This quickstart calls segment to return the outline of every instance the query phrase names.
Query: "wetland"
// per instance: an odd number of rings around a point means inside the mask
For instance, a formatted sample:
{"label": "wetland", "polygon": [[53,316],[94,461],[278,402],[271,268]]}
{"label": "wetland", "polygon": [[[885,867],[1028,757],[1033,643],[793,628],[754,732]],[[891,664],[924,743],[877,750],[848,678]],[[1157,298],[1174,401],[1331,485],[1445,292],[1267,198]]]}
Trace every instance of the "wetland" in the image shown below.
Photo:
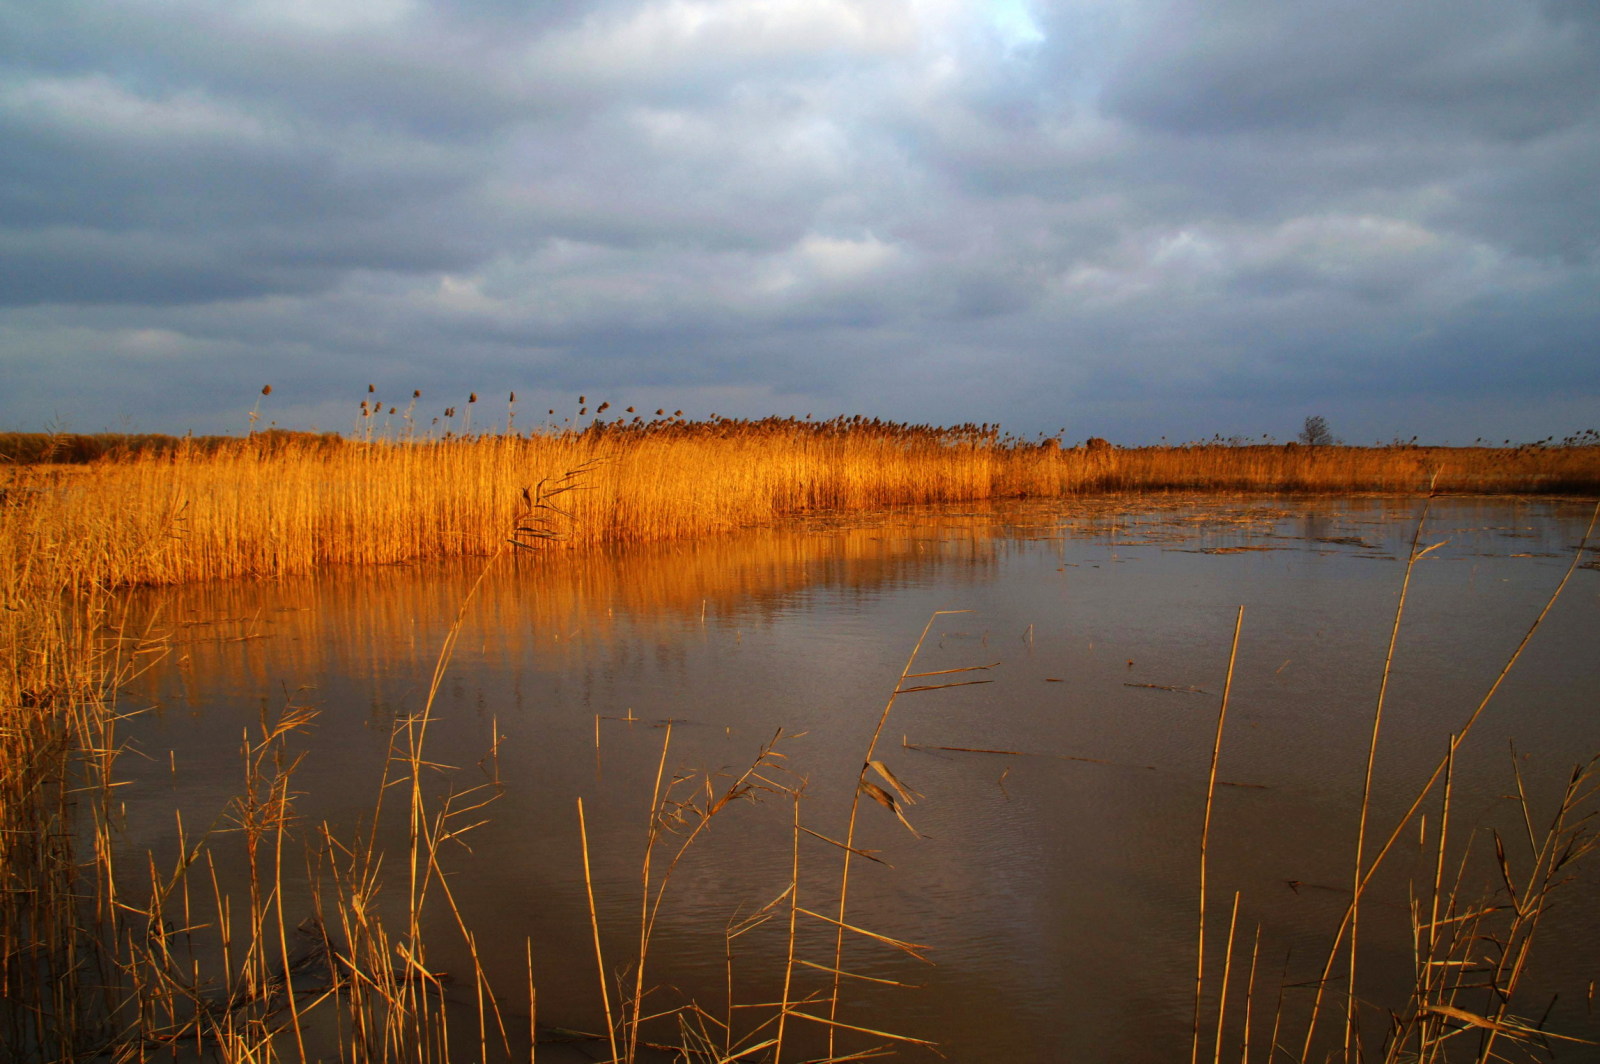
{"label": "wetland", "polygon": [[[1397,1016],[1417,1023],[1418,942],[1439,936],[1439,880],[1455,919],[1520,887],[1575,768],[1600,751],[1600,574],[1586,557],[1480,715],[1475,712],[1572,565],[1594,506],[1559,499],[1170,495],[980,502],[813,514],[707,539],[537,552],[381,566],[333,566],[269,581],[214,580],[134,591],[122,603],[125,632],[164,631],[165,649],[122,689],[117,801],[122,891],[164,880],[209,829],[205,894],[248,895],[252,867],[239,799],[265,726],[292,717],[256,780],[281,799],[286,841],[366,840],[390,858],[373,878],[402,894],[390,918],[403,926],[413,819],[373,815],[408,730],[427,711],[424,798],[442,809],[438,867],[450,891],[419,916],[450,1023],[450,1055],[527,1055],[530,1023],[540,1030],[539,1059],[608,1058],[607,1021],[642,1016],[640,1044],[705,1044],[707,1061],[772,1039],[776,1000],[834,1021],[790,1024],[784,1060],[890,1045],[902,1058],[980,1061],[1179,1058],[1195,1041],[1197,918],[1202,832],[1208,840],[1200,1054],[1297,1060],[1345,1038],[1346,959],[1324,985],[1319,1033],[1305,1034],[1322,971],[1352,899],[1352,865],[1379,686],[1385,707],[1372,764],[1365,862],[1401,823],[1407,824],[1362,898],[1354,1037],[1366,1059],[1382,1059]],[[1596,872],[1577,862],[1547,909],[1507,1017],[1576,1038],[1600,1036],[1590,1005],[1600,927]],[[266,906],[283,925],[350,949],[305,866],[323,859],[285,858]],[[1470,719],[1450,767],[1449,836],[1439,843],[1440,784],[1413,815],[1410,807]],[[1446,957],[1444,943],[1420,967],[1482,983],[1489,946]],[[841,848],[859,794],[845,935],[818,914],[840,917]],[[166,945],[201,968],[218,950],[199,930]],[[1414,538],[1426,553],[1412,565],[1390,669],[1384,667]],[[1434,995],[1481,1019],[1482,990]],[[478,1032],[483,987],[495,991],[499,1015]],[[1527,928],[1481,929],[1514,951]],[[1550,1041],[1557,1059],[1582,1059],[1586,1046]]]}

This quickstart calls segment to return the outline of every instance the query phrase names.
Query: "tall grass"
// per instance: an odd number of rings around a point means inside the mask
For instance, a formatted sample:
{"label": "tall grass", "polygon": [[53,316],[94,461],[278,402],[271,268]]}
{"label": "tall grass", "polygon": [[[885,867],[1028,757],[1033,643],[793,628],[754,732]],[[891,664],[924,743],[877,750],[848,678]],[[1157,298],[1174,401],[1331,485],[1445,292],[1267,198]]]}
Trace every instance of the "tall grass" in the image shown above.
{"label": "tall grass", "polygon": [[[504,1047],[509,1041],[440,863],[441,848],[473,827],[467,819],[496,795],[488,784],[436,799],[425,794],[423,781],[438,769],[423,753],[432,707],[462,618],[450,629],[421,712],[397,722],[366,840],[338,838],[326,825],[308,831],[295,814],[295,743],[316,714],[290,702],[243,739],[240,787],[220,829],[193,836],[178,817],[176,862],[169,869],[121,852],[116,694],[160,647],[117,622],[105,584],[72,571],[82,556],[61,547],[68,536],[25,525],[1,568],[0,661],[0,919],[0,1045],[8,1061],[140,1060],[187,1050],[226,1061],[308,1060],[444,1062],[456,1054],[422,931],[423,911],[443,909],[466,942],[477,1003],[478,1057],[485,1060],[492,1031]],[[383,889],[377,823],[392,788],[408,797],[395,812],[409,825],[403,891]],[[516,519],[520,527],[551,530],[543,521],[564,488],[548,482],[529,492]],[[243,850],[246,898],[223,892],[217,870],[223,848]],[[309,891],[309,912],[292,912],[291,895]],[[314,1009],[317,1035],[304,1025]]]}
{"label": "tall grass", "polygon": [[94,852],[95,837],[79,835],[73,765],[92,767],[103,744],[95,728],[110,673],[87,633],[98,602],[89,600],[79,610],[63,610],[43,595],[17,593],[24,578],[48,584],[50,575],[8,565],[0,621],[0,831],[0,998],[0,1043],[19,1046],[40,1042],[50,1031],[74,1042],[93,1005],[77,1000],[76,985],[93,982],[97,961],[87,934],[96,912],[106,914],[102,898],[79,899],[86,889],[92,893],[98,881],[80,879],[77,866]]}
{"label": "tall grass", "polygon": [[[420,440],[345,440],[277,435],[125,451],[84,465],[13,465],[0,483],[0,1039],[19,1060],[137,1059],[191,1044],[235,1061],[308,1056],[309,1023],[329,1023],[339,1060],[448,1061],[453,1043],[423,936],[423,909],[437,910],[477,956],[440,864],[440,847],[467,829],[492,787],[430,802],[423,787],[430,706],[399,723],[383,788],[408,826],[407,854],[388,858],[403,891],[383,892],[375,830],[365,841],[296,823],[293,745],[313,721],[291,704],[244,740],[232,833],[224,839],[180,835],[176,867],[123,867],[117,843],[118,691],[161,647],[119,620],[111,588],[309,571],[327,564],[389,564],[434,556],[497,556],[508,544],[637,542],[717,533],[807,511],[1120,490],[1417,491],[1593,491],[1600,487],[1600,447],[1439,450],[1204,446],[1126,450],[1099,445],[1069,450],[1004,439],[986,425],[936,429],[851,419],[821,423],[774,420],[598,424],[584,430]],[[1536,918],[1573,857],[1594,845],[1578,819],[1596,784],[1593,769],[1579,772],[1545,834],[1529,829],[1530,868],[1498,862],[1516,901],[1509,909],[1474,906],[1445,876],[1444,816],[1433,888],[1418,909],[1419,992],[1396,1044],[1427,1060],[1462,1023],[1482,1031],[1485,1060],[1496,1039],[1528,1034],[1504,1004],[1522,974]],[[791,1019],[834,1031],[900,1039],[838,1018],[847,965],[845,934],[915,950],[851,924],[847,904],[862,796],[902,818],[911,794],[877,756],[878,737],[897,696],[948,684],[913,685],[914,650],[867,746],[842,841],[822,839],[841,853],[835,917],[799,902],[800,789],[770,785],[795,803],[795,864],[788,893],[768,907],[792,928],[774,1025],[738,1037],[723,1023],[721,1055],[780,1049]],[[634,983],[613,1029],[631,1060],[640,1044],[651,931],[677,856],[653,873],[646,849]],[[674,816],[706,824],[748,778],[698,807],[658,783],[652,798],[651,848]],[[461,974],[475,992],[478,1057],[511,1041],[480,969]],[[219,845],[244,846],[250,896],[237,902],[217,888],[214,856]],[[294,839],[306,841],[314,915],[295,913],[288,902]],[[796,957],[794,925],[802,919],[827,928],[834,947],[819,963]],[[1356,852],[1356,899],[1406,823],[1369,862]],[[1470,964],[1497,998],[1484,1005],[1464,981],[1444,978]],[[1487,935],[1505,945],[1490,965],[1473,949]],[[790,989],[802,967],[825,975],[811,990]],[[763,749],[751,772],[770,769],[772,751]],[[1309,1060],[1316,1019],[1304,1035]]]}
{"label": "tall grass", "polygon": [[1174,447],[1114,448],[1080,454],[1099,460],[1092,482],[1098,490],[1169,490],[1302,492],[1483,493],[1566,493],[1591,495],[1600,490],[1600,446],[1525,446],[1516,448],[1387,446],[1383,447],[1194,444]]}
{"label": "tall grass", "polygon": [[0,552],[44,551],[78,585],[174,584],[198,580],[306,572],[327,564],[391,564],[425,557],[490,555],[523,504],[518,491],[566,470],[585,469],[583,488],[564,499],[575,544],[642,542],[714,534],[819,509],[858,509],[1009,497],[1059,497],[1090,492],[1192,490],[1316,492],[1495,492],[1600,492],[1600,446],[1538,447],[1517,450],[1204,445],[1125,449],[1100,444],[1064,449],[1005,438],[988,425],[933,428],[851,418],[819,423],[789,419],[596,423],[585,429],[433,439],[348,440],[303,434],[263,433],[237,440],[178,441],[173,447],[113,449],[87,465],[12,465],[0,472]]}

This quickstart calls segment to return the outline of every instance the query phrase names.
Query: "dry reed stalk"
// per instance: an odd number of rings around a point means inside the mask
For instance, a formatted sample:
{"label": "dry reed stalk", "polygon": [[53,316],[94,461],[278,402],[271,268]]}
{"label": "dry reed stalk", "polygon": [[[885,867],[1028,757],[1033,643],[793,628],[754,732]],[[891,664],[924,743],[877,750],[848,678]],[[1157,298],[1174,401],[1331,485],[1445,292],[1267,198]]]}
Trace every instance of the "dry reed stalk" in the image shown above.
{"label": "dry reed stalk", "polygon": [[[64,864],[58,912],[71,914],[57,932],[33,925],[56,941],[69,966],[60,977],[40,980],[52,999],[31,1013],[54,1025],[13,1030],[21,1043],[71,1059],[91,1037],[95,1046],[126,1053],[192,1038],[197,1051],[215,1048],[232,1060],[276,1060],[280,1033],[303,1061],[313,1054],[303,1016],[329,999],[340,1003],[334,1021],[339,1057],[354,1060],[443,1060],[448,1050],[447,1016],[427,992],[438,982],[424,964],[419,915],[431,888],[440,894],[463,935],[474,971],[480,1057],[487,1053],[491,1021],[510,1050],[478,953],[440,865],[440,848],[476,825],[462,821],[485,803],[471,790],[447,797],[439,811],[423,813],[418,776],[429,767],[422,747],[444,664],[459,635],[467,601],[445,641],[426,708],[398,729],[389,766],[404,765],[412,786],[409,909],[407,938],[393,942],[372,910],[381,858],[373,834],[363,851],[339,847],[324,827],[325,853],[349,856],[348,871],[329,862],[346,949],[339,957],[316,921],[333,981],[304,1001],[293,981],[302,962],[291,942],[286,849],[293,815],[291,781],[299,758],[286,752],[286,741],[309,724],[311,713],[291,704],[243,741],[244,789],[230,809],[242,841],[248,899],[240,921],[223,888],[209,833],[193,840],[178,817],[179,860],[165,875],[148,858],[149,902],[134,903],[120,883],[111,794],[120,716],[111,697],[136,671],[150,648],[117,620],[103,643],[94,629],[104,625],[102,599],[84,594],[73,609],[61,610],[59,593],[73,586],[64,569],[82,558],[50,545],[50,553],[13,557],[0,571],[11,593],[0,628],[12,664],[27,661],[18,615],[42,625],[25,637],[46,651],[41,660],[73,664],[79,671],[64,678],[11,671],[6,680],[25,682],[1,692],[0,742],[10,735],[11,707],[33,704],[50,711],[33,719],[48,729],[60,767],[40,778],[73,784],[76,758],[89,791],[86,826],[93,846],[91,912],[74,900],[74,865]],[[207,921],[195,913],[189,875],[207,871],[215,914]],[[328,904],[314,866],[325,862],[306,851],[308,883],[319,915]],[[6,986],[17,972],[9,942],[20,923],[0,911],[7,947]],[[90,1030],[80,1022],[94,992],[101,987],[106,995]],[[20,806],[0,802],[0,829],[14,826]],[[214,959],[195,948],[197,933],[214,935]],[[71,839],[73,829],[49,829],[41,838]],[[63,693],[46,701],[20,692],[46,689]],[[537,515],[550,492],[541,491],[528,510]],[[0,789],[22,779],[3,771]],[[86,954],[99,973],[91,976],[79,958]]]}
{"label": "dry reed stalk", "polygon": [[151,649],[132,637],[101,588],[91,588],[73,600],[63,598],[72,580],[54,541],[41,537],[29,509],[0,493],[0,651],[0,1041],[20,1055],[81,1053],[105,1042],[110,1014],[120,1005],[106,948],[124,940],[125,913],[109,865],[113,802],[111,771],[119,755],[117,689],[138,671],[140,656]]}
{"label": "dry reed stalk", "polygon": [[[1474,1058],[1481,1062],[1506,1058],[1493,1049],[1500,1037],[1531,1044],[1552,1040],[1582,1042],[1544,1030],[1543,1022],[1531,1025],[1509,1014],[1538,924],[1550,905],[1553,892],[1568,881],[1572,864],[1600,848],[1588,808],[1596,797],[1600,760],[1576,767],[1543,834],[1533,828],[1531,808],[1519,781],[1515,798],[1523,819],[1530,860],[1526,877],[1519,882],[1500,835],[1493,833],[1503,901],[1487,898],[1466,902],[1463,887],[1468,854],[1463,852],[1454,883],[1446,893],[1442,888],[1443,842],[1436,841],[1433,918],[1427,925],[1415,920],[1414,937],[1434,943],[1429,953],[1418,949],[1416,986],[1408,1013],[1395,1016],[1385,1062],[1414,1061],[1420,1063],[1449,1060],[1447,1044],[1474,1030],[1481,1037]],[[1513,776],[1520,777],[1513,750]]]}
{"label": "dry reed stalk", "polygon": [[[675,1015],[681,1024],[689,1011],[695,1013],[697,1025],[710,1018],[694,1004],[669,1008],[650,1016],[643,1012],[647,993],[645,971],[660,912],[675,873],[714,819],[739,800],[755,801],[766,795],[793,795],[796,788],[771,777],[783,771],[784,754],[777,749],[785,734],[780,727],[762,747],[749,765],[725,784],[710,774],[698,777],[679,777],[663,787],[672,725],[668,722],[652,792],[651,819],[642,863],[639,932],[632,993],[620,1002],[626,1034],[621,1061],[636,1060],[645,1021]],[[658,877],[653,872],[653,854],[663,831],[674,827],[687,829]],[[773,907],[784,900],[781,894],[737,928],[729,928],[726,949],[731,965],[731,939],[767,920]],[[734,999],[729,997],[730,1020],[720,1024],[729,1055],[737,1035],[730,1017]],[[687,798],[673,796],[687,789]],[[753,1051],[746,1046],[739,1055]]]}
{"label": "dry reed stalk", "polygon": [[539,991],[533,981],[533,938],[528,938],[528,1064],[539,1064]]}
{"label": "dry reed stalk", "polygon": [[671,741],[672,724],[669,720],[664,731],[660,755],[651,793],[649,824],[645,849],[641,864],[641,880],[639,926],[639,942],[635,968],[635,983],[632,1001],[631,1017],[628,1021],[628,1060],[634,1059],[637,1054],[641,1010],[645,995],[644,974],[652,924],[651,902],[651,861],[661,828],[661,788]]}
{"label": "dry reed stalk", "polygon": [[1354,908],[1391,850],[1410,824],[1450,763],[1450,759],[1459,748],[1489,705],[1562,594],[1586,552],[1596,524],[1600,519],[1600,504],[1597,505],[1567,569],[1477,705],[1453,735],[1446,754],[1420,788],[1409,807],[1402,815],[1361,878],[1330,945],[1328,957],[1318,980],[1300,1058],[1309,1060],[1323,996]]}
{"label": "dry reed stalk", "polygon": [[1234,943],[1240,899],[1240,891],[1234,893],[1228,933],[1225,943],[1223,973],[1218,998],[1218,1005],[1213,1059],[1215,1064],[1221,1064],[1226,1007],[1229,993]]}
{"label": "dry reed stalk", "polygon": [[[68,472],[7,469],[0,487],[0,588],[10,609],[0,628],[10,672],[1,678],[8,754],[19,748],[30,771],[76,749],[100,787],[93,829],[95,896],[107,944],[163,993],[139,999],[138,1029],[173,1028],[197,1002],[198,958],[179,980],[175,935],[199,927],[190,907],[188,869],[200,866],[199,851],[169,876],[151,875],[151,904],[140,910],[119,887],[108,790],[118,747],[115,706],[105,697],[121,667],[105,668],[86,631],[63,624],[55,596],[73,588],[93,594],[112,584],[182,581],[200,576],[298,571],[332,561],[366,562],[500,549],[494,532],[519,512],[498,485],[527,479],[527,469],[568,468],[603,459],[607,472],[561,516],[592,522],[584,541],[648,539],[723,530],[807,507],[885,505],[1016,493],[1053,494],[1111,485],[1292,486],[1321,490],[1379,486],[1409,488],[1449,457],[1439,490],[1595,482],[1593,453],[1441,454],[1417,450],[1189,448],[1143,453],[1106,448],[1074,453],[1025,448],[985,430],[932,430],[853,421],[818,432],[783,423],[719,423],[652,433],[611,428],[526,440],[507,435],[403,446],[378,440],[332,447],[266,437],[213,449],[187,444],[165,458],[141,457]],[[396,738],[396,762],[412,776],[408,937],[395,943],[375,920],[341,910],[352,982],[351,1053],[389,1058],[410,1051],[444,1055],[444,1014],[429,1000],[418,913],[433,889],[467,934],[439,863],[439,848],[466,830],[459,794],[433,815],[421,811],[417,781],[438,670],[429,707]],[[240,941],[207,850],[228,997],[259,1000],[290,974],[283,846],[290,809],[286,772],[278,772],[255,811],[250,903]],[[6,837],[44,842],[26,866],[72,870],[48,825],[65,823],[48,769],[41,776],[0,775],[6,829],[34,815],[36,825]],[[64,942],[65,972],[86,974],[105,960],[86,940],[65,887],[40,874],[58,902],[38,931]],[[72,1045],[93,1034],[62,980],[48,980],[30,1020],[8,1012],[8,1024],[54,1024]],[[191,1024],[197,1040],[204,1023],[243,1060],[272,1054],[270,1029],[253,1017],[226,1012]],[[859,778],[845,847],[830,1008],[838,1008],[843,933],[845,906],[856,814],[862,790],[900,815],[894,796],[866,779],[887,706]],[[1493,976],[1499,984],[1516,985],[1538,910],[1528,910]],[[370,843],[340,881],[346,899],[375,897],[378,856]],[[485,1053],[492,1006],[472,935],[466,936],[475,971],[480,1053]],[[1455,912],[1455,894],[1440,900],[1443,823],[1428,940],[1439,947],[1439,908]],[[29,976],[8,961],[28,954],[6,922],[6,988]],[[847,1028],[793,1008],[787,984],[795,959],[792,932],[778,1025],[790,1014]],[[1353,908],[1394,838],[1364,871],[1359,842]],[[1538,852],[1522,897],[1548,880],[1548,847]],[[290,990],[286,1003],[297,1048],[305,1055],[299,1004]],[[181,927],[170,932],[160,923],[169,900],[182,909]],[[1487,1042],[1514,1029],[1508,1018],[1488,1020]],[[148,945],[136,945],[138,913],[154,927]],[[22,1039],[43,1039],[42,1027],[12,1027]],[[404,949],[409,969],[399,974],[387,958]],[[412,1023],[427,1024],[438,1023],[419,1039],[406,1033]],[[522,531],[541,541],[548,526],[534,521]],[[893,695],[950,685],[904,688],[909,662]],[[46,651],[36,662],[21,651],[30,645]],[[0,854],[11,875],[15,848]],[[804,911],[790,894],[791,922]],[[1350,912],[1353,963],[1357,913]]]}
{"label": "dry reed stalk", "polygon": [[[1462,857],[1462,865],[1448,899],[1443,895],[1443,877],[1449,837],[1449,828],[1454,780],[1455,738],[1452,734],[1447,745],[1445,772],[1442,783],[1438,833],[1435,845],[1434,875],[1431,887],[1426,947],[1418,958],[1415,999],[1418,1003],[1432,1001],[1453,1003],[1443,991],[1453,949],[1447,949],[1440,961],[1441,901],[1447,917],[1454,921],[1461,877],[1465,871],[1466,853]],[[1428,1060],[1432,1032],[1442,1025],[1442,1018],[1434,1014],[1424,1014],[1424,1019],[1416,1025],[1418,1061]]]}
{"label": "dry reed stalk", "polygon": [[[855,930],[846,921],[851,865],[851,859],[858,852],[855,841],[861,795],[867,793],[891,810],[903,824],[910,828],[895,798],[868,780],[868,773],[875,765],[874,754],[887,720],[901,694],[933,690],[958,684],[919,685],[905,689],[906,681],[913,678],[973,671],[969,669],[940,670],[936,673],[916,674],[911,671],[930,631],[940,617],[971,611],[959,610],[932,613],[912,649],[878,720],[867,746],[852,798],[844,842],[838,894],[837,920],[828,920],[836,926],[833,960],[834,976],[827,1020],[828,1030],[828,1056],[833,1057],[835,1049],[835,1030],[850,1027],[837,1022],[843,959],[844,932],[848,929]],[[887,778],[904,799],[906,794],[886,771]],[[816,1019],[796,1011],[797,1016]]]}
{"label": "dry reed stalk", "polygon": [[1220,703],[1210,763],[1200,842],[1198,917],[1195,988],[1192,1031],[1191,1064],[1197,1064],[1200,1040],[1200,1027],[1204,980],[1205,934],[1208,842],[1217,778],[1217,767],[1219,759],[1244,613],[1242,604],[1237,611],[1224,687]]}
{"label": "dry reed stalk", "polygon": [[800,805],[802,788],[796,787],[793,793],[792,843],[791,872],[787,895],[788,903],[788,921],[784,972],[773,1056],[775,1061],[781,1061],[788,1015],[794,1004],[791,997],[794,970],[796,962],[796,934],[799,911],[800,844],[801,838]]}
{"label": "dry reed stalk", "polygon": [[1352,900],[1349,915],[1349,953],[1346,990],[1346,1021],[1343,1050],[1348,1061],[1356,1023],[1356,977],[1358,946],[1358,924],[1366,831],[1371,799],[1373,772],[1378,749],[1380,732],[1394,656],[1415,564],[1424,556],[1445,543],[1437,543],[1419,550],[1432,499],[1431,494],[1415,524],[1381,672],[1365,764],[1354,853]]}
{"label": "dry reed stalk", "polygon": [[596,462],[584,498],[574,504],[578,543],[637,542],[725,532],[811,509],[879,507],[1015,496],[1058,497],[1090,491],[1419,491],[1434,476],[1436,491],[1600,491],[1600,447],[1546,447],[1516,450],[1188,445],[1179,447],[1043,449],[978,425],[933,429],[852,418],[817,424],[782,419],[595,425],[580,431],[462,437],[343,440],[282,433],[144,449],[88,465],[0,470],[0,544],[8,538],[4,526],[34,525],[74,555],[68,570],[78,584],[155,584],[308,571],[321,565],[391,563],[427,557],[490,554],[516,511],[501,486],[530,481],[529,470],[573,469]]}
{"label": "dry reed stalk", "polygon": [[1536,839],[1529,806],[1513,749],[1513,770],[1517,784],[1517,801],[1526,823],[1531,860],[1525,880],[1517,884],[1500,837],[1495,835],[1497,861],[1514,915],[1498,948],[1499,958],[1488,975],[1494,1009],[1482,1017],[1483,1023],[1467,1020],[1484,1031],[1477,1060],[1482,1064],[1498,1058],[1493,1050],[1497,1037],[1527,1038],[1543,1032],[1513,1019],[1509,1012],[1518,986],[1525,973],[1535,934],[1554,890],[1567,881],[1563,877],[1570,865],[1600,848],[1600,840],[1589,823],[1593,814],[1581,812],[1600,792],[1600,758],[1576,767],[1542,837]]}
{"label": "dry reed stalk", "polygon": [[1256,925],[1252,946],[1249,970],[1247,975],[1240,1055],[1240,1064],[1249,1064],[1251,1044],[1251,1035],[1253,1016],[1253,1005],[1260,946],[1261,924]]}
{"label": "dry reed stalk", "polygon": [[616,1024],[614,1020],[607,983],[607,971],[601,944],[598,914],[595,901],[586,824],[582,796],[577,798],[577,806],[585,887],[598,972],[603,1007],[606,1020],[607,1036],[611,1051],[611,1061],[615,1064],[622,1059],[618,1054],[616,1038]]}

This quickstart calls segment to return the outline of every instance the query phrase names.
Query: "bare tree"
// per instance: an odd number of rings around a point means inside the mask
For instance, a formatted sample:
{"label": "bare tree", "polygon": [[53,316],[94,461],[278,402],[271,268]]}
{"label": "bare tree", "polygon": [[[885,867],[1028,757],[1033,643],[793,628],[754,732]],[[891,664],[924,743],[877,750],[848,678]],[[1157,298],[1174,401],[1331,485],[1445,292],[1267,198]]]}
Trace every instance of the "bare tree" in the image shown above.
{"label": "bare tree", "polygon": [[1334,444],[1334,439],[1325,418],[1318,416],[1308,416],[1304,422],[1303,428],[1298,437],[1300,442],[1309,446],[1324,446]]}

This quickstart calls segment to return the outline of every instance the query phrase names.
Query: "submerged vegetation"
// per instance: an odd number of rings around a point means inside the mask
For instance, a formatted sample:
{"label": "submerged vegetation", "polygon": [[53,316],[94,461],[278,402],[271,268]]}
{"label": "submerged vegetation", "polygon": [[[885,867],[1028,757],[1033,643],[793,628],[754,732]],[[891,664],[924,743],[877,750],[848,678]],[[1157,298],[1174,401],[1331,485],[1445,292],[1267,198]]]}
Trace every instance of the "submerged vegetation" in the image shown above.
{"label": "submerged vegetation", "polygon": [[[0,438],[0,596],[0,1041],[18,1061],[169,1059],[182,1049],[228,1061],[314,1059],[428,1061],[534,1054],[537,988],[490,988],[453,897],[440,853],[482,817],[499,781],[436,798],[425,743],[434,700],[460,621],[447,639],[426,705],[398,723],[372,817],[397,816],[407,825],[405,853],[382,853],[374,826],[357,838],[296,820],[293,743],[312,716],[290,701],[244,740],[227,844],[248,853],[248,898],[228,898],[218,886],[214,838],[176,824],[178,863],[166,868],[118,848],[119,689],[163,648],[158,634],[128,630],[113,589],[457,555],[500,557],[517,546],[648,541],[723,532],[809,511],[1122,491],[1441,492],[1600,492],[1600,450],[1590,439],[1512,449],[1201,444],[1146,449],[1014,440],[987,425],[934,428],[851,419],[687,422],[661,415],[520,433],[417,435],[343,437],[264,431],[242,439]],[[846,934],[916,954],[921,947],[852,924],[848,901],[863,796],[906,824],[912,793],[883,760],[877,741],[898,695],[973,681],[917,672],[914,650],[866,747],[847,825],[802,824],[803,782],[786,774],[777,738],[738,777],[666,781],[670,728],[663,742],[640,881],[638,948],[625,978],[601,979],[612,1059],[640,1060],[663,1023],[676,1026],[676,1060],[783,1060],[796,1023],[825,1031],[825,1060],[865,1059],[869,1046],[917,1044],[917,1039],[843,1021],[836,1010],[850,979]],[[1496,1039],[1532,1045],[1545,1036],[1511,1010],[1538,919],[1575,860],[1596,846],[1586,815],[1597,788],[1594,765],[1579,769],[1543,829],[1518,791],[1528,830],[1526,863],[1497,852],[1506,897],[1485,903],[1467,890],[1448,834],[1455,736],[1404,822],[1357,845],[1350,910],[1331,947],[1316,1002],[1341,1018],[1345,1059],[1501,1059]],[[782,994],[738,1021],[691,1005],[657,1010],[646,963],[661,894],[705,824],[738,799],[763,797],[793,803],[794,866],[785,891],[728,932],[728,941],[764,923],[780,928]],[[1412,1001],[1388,1016],[1357,1001],[1354,955],[1361,895],[1385,855],[1429,799],[1439,811],[1422,830],[1436,853],[1431,882],[1419,885],[1412,926],[1418,975]],[[1218,988],[1198,963],[1193,1058],[1249,1055],[1250,1009],[1261,1012],[1257,968],[1229,923],[1224,941],[1206,923],[1204,836],[1200,841],[1201,943],[1226,958]],[[450,1030],[422,932],[425,908],[464,943],[474,969],[454,975],[477,1002],[470,1031]],[[842,866],[830,898],[800,897],[802,846],[819,846]],[[1322,1059],[1315,1012],[1297,1045],[1275,1017],[1263,1059]],[[1225,1006],[1246,1014],[1244,1047],[1224,1046]],[[824,951],[805,956],[799,923],[822,929]]]}

